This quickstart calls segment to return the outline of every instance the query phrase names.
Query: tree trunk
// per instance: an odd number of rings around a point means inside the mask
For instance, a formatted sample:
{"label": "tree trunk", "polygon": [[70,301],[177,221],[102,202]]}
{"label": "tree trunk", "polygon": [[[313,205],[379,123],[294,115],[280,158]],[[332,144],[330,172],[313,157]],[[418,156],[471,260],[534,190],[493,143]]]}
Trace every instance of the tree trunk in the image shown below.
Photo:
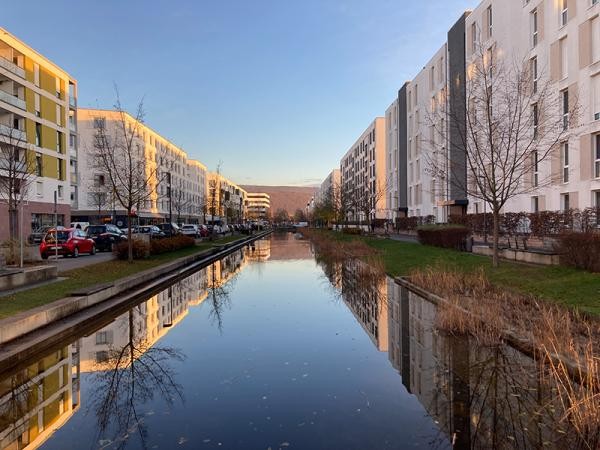
{"label": "tree trunk", "polygon": [[127,208],[127,214],[128,236],[128,261],[129,263],[133,263],[133,250],[132,231],[131,227],[132,223],[131,212],[131,208]]}
{"label": "tree trunk", "polygon": [[19,233],[18,232],[18,208],[10,208],[9,211],[9,238],[12,240],[17,239]]}
{"label": "tree trunk", "polygon": [[499,267],[499,235],[500,209],[494,206],[493,211],[493,267],[495,268]]}

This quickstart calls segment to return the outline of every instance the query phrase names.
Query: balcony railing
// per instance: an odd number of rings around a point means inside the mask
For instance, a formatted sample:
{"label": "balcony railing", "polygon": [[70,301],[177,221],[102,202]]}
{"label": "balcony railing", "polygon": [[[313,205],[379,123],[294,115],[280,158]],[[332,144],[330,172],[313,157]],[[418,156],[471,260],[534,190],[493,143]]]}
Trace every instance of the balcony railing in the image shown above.
{"label": "balcony railing", "polygon": [[5,102],[13,106],[21,109],[24,110],[26,109],[26,102],[23,100],[2,90],[0,90],[0,100]]}
{"label": "balcony railing", "polygon": [[75,96],[69,95],[69,105],[74,108],[78,107],[77,106],[77,100]]}
{"label": "balcony railing", "polygon": [[11,139],[25,142],[26,140],[26,135],[25,131],[23,131],[1,124],[0,125],[0,135],[10,137]]}
{"label": "balcony railing", "polygon": [[25,78],[25,70],[3,57],[0,57],[0,66],[22,78]]}
{"label": "balcony railing", "polygon": [[70,172],[70,180],[71,184],[77,184],[78,182],[78,176],[77,172]]}

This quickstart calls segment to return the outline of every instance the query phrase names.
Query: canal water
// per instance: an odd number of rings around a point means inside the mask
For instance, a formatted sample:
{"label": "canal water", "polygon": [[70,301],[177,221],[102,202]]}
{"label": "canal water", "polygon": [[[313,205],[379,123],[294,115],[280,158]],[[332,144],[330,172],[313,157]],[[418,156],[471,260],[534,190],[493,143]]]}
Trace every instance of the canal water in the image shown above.
{"label": "canal water", "polygon": [[132,308],[105,327],[79,337],[0,380],[0,449],[107,449],[348,449],[459,448],[561,448],[562,438],[533,362],[510,348],[485,348],[472,340],[444,335],[435,329],[435,306],[357,263],[322,262],[315,257],[310,243],[291,234],[275,234],[194,274]]}

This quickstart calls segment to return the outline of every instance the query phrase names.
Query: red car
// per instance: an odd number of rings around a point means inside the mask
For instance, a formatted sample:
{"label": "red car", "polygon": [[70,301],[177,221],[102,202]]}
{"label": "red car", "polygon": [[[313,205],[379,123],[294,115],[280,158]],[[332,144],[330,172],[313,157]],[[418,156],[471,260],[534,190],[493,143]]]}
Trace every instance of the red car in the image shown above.
{"label": "red car", "polygon": [[88,237],[86,233],[80,229],[71,228],[69,229],[60,229],[56,230],[52,229],[46,233],[40,245],[40,253],[42,258],[46,259],[50,256],[56,253],[66,256],[78,257],[80,253],[88,253],[92,255],[96,254],[96,249],[94,240]]}

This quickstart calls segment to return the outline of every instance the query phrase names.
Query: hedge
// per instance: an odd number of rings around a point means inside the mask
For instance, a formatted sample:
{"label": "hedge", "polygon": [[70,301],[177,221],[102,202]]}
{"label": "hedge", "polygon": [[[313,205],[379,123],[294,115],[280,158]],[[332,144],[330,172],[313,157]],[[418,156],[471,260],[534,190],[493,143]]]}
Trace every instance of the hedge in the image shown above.
{"label": "hedge", "polygon": [[418,240],[424,245],[428,245],[438,247],[454,249],[462,251],[466,249],[466,238],[470,235],[470,230],[463,226],[450,225],[446,226],[440,226],[432,225],[430,226],[422,226],[417,228]]}

